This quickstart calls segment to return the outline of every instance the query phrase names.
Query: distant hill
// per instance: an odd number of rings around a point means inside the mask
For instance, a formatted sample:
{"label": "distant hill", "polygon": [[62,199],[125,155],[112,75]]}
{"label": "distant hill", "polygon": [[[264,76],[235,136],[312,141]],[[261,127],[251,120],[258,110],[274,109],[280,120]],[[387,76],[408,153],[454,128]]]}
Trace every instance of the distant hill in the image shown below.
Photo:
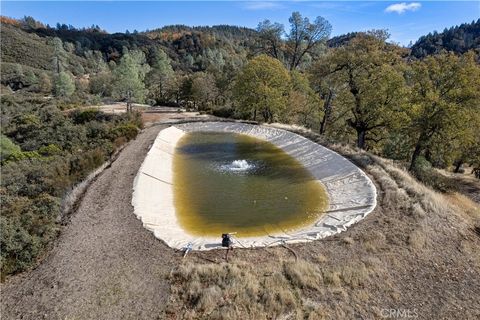
{"label": "distant hill", "polygon": [[480,19],[471,23],[466,23],[447,29],[440,33],[436,32],[430,33],[428,35],[420,37],[418,41],[411,47],[411,54],[417,58],[421,58],[429,55],[438,53],[442,50],[452,51],[458,53],[464,53],[472,49],[480,52]]}
{"label": "distant hill", "polygon": [[[52,66],[53,47],[51,42],[52,38],[43,34],[40,32],[27,32],[23,29],[14,25],[2,23],[1,34],[2,44],[1,48],[2,62],[11,63],[17,63],[38,69],[50,70]],[[71,66],[86,64],[85,58],[72,52],[67,51],[68,61]],[[39,31],[45,29],[37,29]]]}
{"label": "distant hill", "polygon": [[243,40],[254,37],[259,36],[256,30],[249,28],[236,26],[226,25],[202,26],[192,26],[194,27],[183,25],[171,25],[169,26],[165,26],[161,28],[153,30],[148,30],[144,33],[149,34],[161,33],[168,34],[177,33],[177,34],[197,32],[198,33],[206,33],[214,35],[218,37],[223,37],[229,39]]}
{"label": "distant hill", "polygon": [[340,47],[347,44],[349,41],[359,34],[359,32],[351,32],[349,33],[333,37],[327,41],[327,46],[333,48]]}
{"label": "distant hill", "polygon": [[191,27],[183,25],[172,25],[140,33],[155,41],[167,51],[173,60],[179,63],[178,68],[183,69],[200,70],[205,68],[208,63],[203,60],[214,61],[218,64],[227,63],[226,59],[240,60],[244,59],[252,52],[256,45],[258,40],[258,34],[255,30],[243,27],[224,25]]}
{"label": "distant hill", "polygon": [[188,71],[197,71],[205,69],[213,62],[221,66],[227,63],[241,64],[248,57],[255,47],[258,36],[255,30],[247,28],[227,25],[191,27],[183,25],[173,25],[143,32],[131,32],[110,34],[102,30],[97,25],[90,28],[77,29],[72,26],[58,24],[55,28],[43,24],[30,17],[18,20],[5,17],[1,17],[2,26],[1,31],[2,45],[1,49],[2,57],[2,62],[15,63],[38,69],[51,70],[53,47],[49,44],[53,38],[58,37],[68,49],[69,62],[77,66],[81,66],[88,74],[90,67],[86,59],[88,51],[100,53],[105,61],[118,61],[122,54],[123,48],[132,49],[140,49],[146,53],[147,59],[153,48],[158,47],[165,51],[171,58],[174,69]]}
{"label": "distant hill", "polygon": [[[261,51],[259,35],[256,30],[244,27],[225,25],[192,27],[184,25],[172,25],[153,30],[109,34],[97,26],[79,29],[61,23],[52,28],[28,16],[19,20],[0,16],[1,25],[0,34],[2,40],[1,55],[3,67],[2,84],[6,85],[18,77],[18,65],[22,66],[24,74],[27,71],[38,76],[41,71],[49,72],[53,71],[53,41],[56,37],[62,40],[68,64],[67,69],[77,76],[96,72],[99,59],[105,62],[118,62],[123,53],[123,49],[139,49],[145,52],[149,63],[155,48],[163,49],[172,60],[174,70],[188,72],[202,71],[212,67],[220,68],[232,66],[241,66],[247,59]],[[432,33],[422,37],[411,47],[411,53],[415,58],[437,53],[443,49],[461,53],[473,49],[480,50],[480,19],[471,23],[450,28],[441,33]],[[334,48],[344,45],[360,33],[352,32],[328,39],[327,45]],[[29,82],[22,80],[23,85]]]}

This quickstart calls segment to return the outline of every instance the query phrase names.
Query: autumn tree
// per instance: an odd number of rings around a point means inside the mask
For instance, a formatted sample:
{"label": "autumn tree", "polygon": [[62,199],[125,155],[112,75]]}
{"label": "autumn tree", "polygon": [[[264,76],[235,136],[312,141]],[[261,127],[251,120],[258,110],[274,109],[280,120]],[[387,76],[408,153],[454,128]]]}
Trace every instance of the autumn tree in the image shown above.
{"label": "autumn tree", "polygon": [[143,102],[147,92],[144,82],[145,77],[150,68],[146,61],[145,54],[141,51],[126,51],[122,57],[119,64],[115,69],[113,73],[114,81],[112,95],[116,98],[127,102],[127,112],[132,112],[132,103],[137,102]]}
{"label": "autumn tree", "polygon": [[265,122],[271,122],[281,113],[286,109],[289,89],[290,85],[290,75],[281,62],[266,55],[260,55],[249,61],[247,65],[242,69],[236,80],[234,88],[234,96],[239,105],[239,109],[244,112],[250,114],[251,118],[256,121],[259,113]]}
{"label": "autumn tree", "polygon": [[203,73],[196,73],[192,80],[192,85],[191,90],[192,94],[192,98],[199,107],[197,108],[204,110],[214,103],[215,100],[218,95],[218,89],[216,86],[215,79],[211,74],[202,72]]}
{"label": "autumn tree", "polygon": [[179,92],[180,99],[183,100],[183,104],[185,105],[187,109],[190,109],[190,103],[193,102],[193,108],[196,109],[196,102],[193,98],[193,77],[186,75],[179,79],[180,83]]}
{"label": "autumn tree", "polygon": [[180,104],[180,101],[182,97],[182,85],[184,81],[185,76],[182,74],[178,73],[174,73],[174,75],[173,76],[168,78],[165,85],[166,93],[167,96],[169,100],[174,101],[177,105]]}
{"label": "autumn tree", "polygon": [[291,77],[291,87],[288,98],[288,109],[279,120],[286,123],[293,122],[297,123],[308,128],[312,128],[317,124],[320,113],[318,107],[320,100],[312,88],[308,78],[303,74],[295,70],[290,73]]}
{"label": "autumn tree", "polygon": [[52,82],[49,76],[44,72],[42,72],[39,77],[37,87],[40,92],[47,94],[51,93],[52,89]]}

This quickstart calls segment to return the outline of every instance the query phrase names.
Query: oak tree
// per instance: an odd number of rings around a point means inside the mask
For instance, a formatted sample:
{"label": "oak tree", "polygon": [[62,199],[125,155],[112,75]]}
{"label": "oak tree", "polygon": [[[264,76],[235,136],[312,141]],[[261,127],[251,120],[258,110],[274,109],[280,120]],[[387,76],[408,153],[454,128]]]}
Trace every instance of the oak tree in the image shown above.
{"label": "oak tree", "polygon": [[337,91],[339,102],[345,110],[346,124],[356,132],[356,146],[365,150],[368,141],[378,142],[383,139],[382,130],[389,127],[398,116],[404,106],[406,85],[403,77],[404,65],[401,56],[401,49],[391,44],[386,44],[384,37],[375,32],[374,34],[359,34],[346,45],[335,49],[329,57],[327,72],[323,76],[327,75],[334,76],[335,81],[343,84]]}
{"label": "oak tree", "polygon": [[409,133],[415,138],[410,163],[410,170],[414,169],[417,158],[435,144],[435,140],[444,144],[456,139],[466,139],[464,135],[470,126],[478,127],[475,115],[480,112],[478,103],[480,88],[480,67],[475,60],[475,56],[472,52],[459,57],[452,53],[444,52],[435,56],[429,56],[422,60],[413,62],[407,79],[411,87],[410,107],[407,111],[410,119]]}
{"label": "oak tree", "polygon": [[287,104],[288,94],[290,86],[290,75],[281,62],[266,55],[260,55],[249,61],[247,65],[241,70],[235,82],[234,93],[235,98],[239,105],[239,109],[243,112],[249,114],[255,122],[259,113],[265,122],[272,122],[278,114],[285,110]]}

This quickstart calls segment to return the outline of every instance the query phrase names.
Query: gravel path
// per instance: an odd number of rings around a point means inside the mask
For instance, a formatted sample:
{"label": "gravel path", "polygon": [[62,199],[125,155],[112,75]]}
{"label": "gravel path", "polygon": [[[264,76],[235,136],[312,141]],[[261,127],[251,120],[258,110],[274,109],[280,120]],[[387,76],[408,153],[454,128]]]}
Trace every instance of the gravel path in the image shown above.
{"label": "gravel path", "polygon": [[168,298],[169,286],[165,279],[178,256],[143,227],[140,221],[135,218],[131,204],[131,190],[134,178],[149,147],[158,133],[164,126],[154,126],[144,131],[123,150],[115,162],[100,175],[87,191],[78,209],[62,232],[55,246],[40,265],[34,270],[11,278],[1,285],[2,293],[2,304],[1,319],[151,319],[160,318]]}

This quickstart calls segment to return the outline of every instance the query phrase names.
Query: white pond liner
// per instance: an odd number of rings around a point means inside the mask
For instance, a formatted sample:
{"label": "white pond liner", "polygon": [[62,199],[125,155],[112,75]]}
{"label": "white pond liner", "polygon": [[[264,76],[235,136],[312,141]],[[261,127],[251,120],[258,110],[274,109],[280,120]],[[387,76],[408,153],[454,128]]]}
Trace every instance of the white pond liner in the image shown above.
{"label": "white pond liner", "polygon": [[172,160],[177,142],[185,133],[194,131],[225,132],[244,134],[268,141],[279,147],[302,163],[310,172],[317,179],[325,186],[329,199],[329,208],[321,218],[313,224],[290,233],[279,233],[256,237],[235,238],[234,242],[236,247],[260,247],[291,243],[314,241],[344,231],[348,227],[366,217],[376,207],[376,188],[366,174],[351,162],[337,153],[294,133],[285,130],[264,126],[223,122],[197,122],[191,123],[177,124],[161,131],[150,149],[134,181],[132,203],[136,216],[142,221],[145,228],[153,232],[155,236],[173,248],[182,249],[188,246],[195,250],[207,250],[221,247],[221,234],[216,237],[201,237],[190,235],[178,223],[174,206]]}

